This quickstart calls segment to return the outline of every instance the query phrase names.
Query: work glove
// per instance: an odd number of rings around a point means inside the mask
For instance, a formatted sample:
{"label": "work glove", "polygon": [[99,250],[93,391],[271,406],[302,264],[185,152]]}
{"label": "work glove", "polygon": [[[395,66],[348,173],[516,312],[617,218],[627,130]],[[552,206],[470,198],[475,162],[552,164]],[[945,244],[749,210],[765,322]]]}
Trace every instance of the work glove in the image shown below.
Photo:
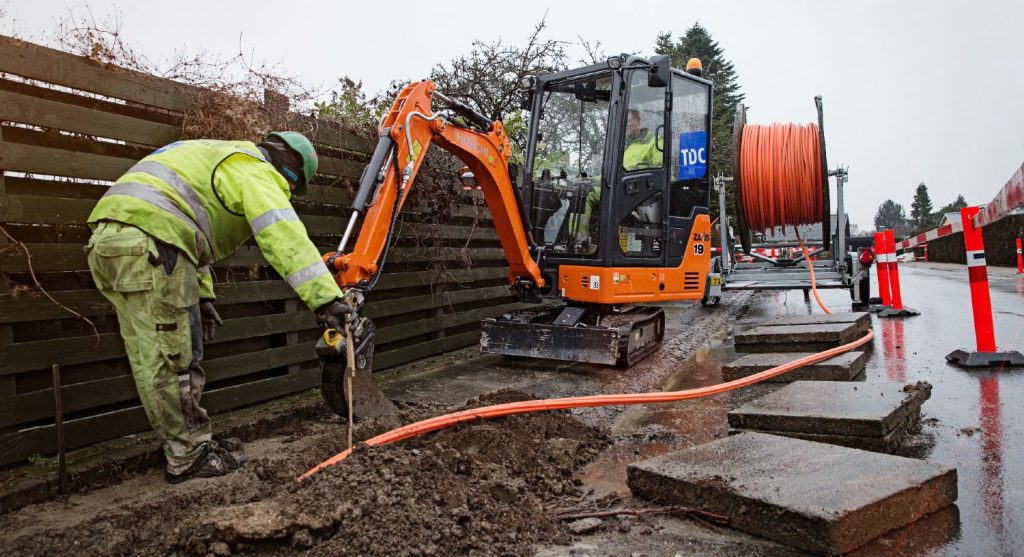
{"label": "work glove", "polygon": [[213,304],[213,300],[201,300],[200,304],[201,324],[203,332],[203,337],[204,341],[214,340],[216,327],[224,324]]}
{"label": "work glove", "polygon": [[316,317],[321,324],[339,331],[343,331],[345,323],[353,323],[356,319],[356,315],[350,306],[338,300],[335,300],[320,307],[315,311]]}

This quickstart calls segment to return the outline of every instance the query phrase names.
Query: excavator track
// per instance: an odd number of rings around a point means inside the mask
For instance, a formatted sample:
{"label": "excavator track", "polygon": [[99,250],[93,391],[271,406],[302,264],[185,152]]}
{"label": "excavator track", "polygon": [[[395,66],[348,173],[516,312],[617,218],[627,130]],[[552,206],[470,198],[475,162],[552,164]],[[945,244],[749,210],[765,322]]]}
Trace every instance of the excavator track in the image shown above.
{"label": "excavator track", "polygon": [[623,369],[632,366],[659,349],[664,336],[665,319],[663,310],[656,307],[632,306],[596,312],[583,307],[567,306],[548,307],[511,312],[496,318],[482,321],[481,352],[523,357],[542,358],[612,365]]}

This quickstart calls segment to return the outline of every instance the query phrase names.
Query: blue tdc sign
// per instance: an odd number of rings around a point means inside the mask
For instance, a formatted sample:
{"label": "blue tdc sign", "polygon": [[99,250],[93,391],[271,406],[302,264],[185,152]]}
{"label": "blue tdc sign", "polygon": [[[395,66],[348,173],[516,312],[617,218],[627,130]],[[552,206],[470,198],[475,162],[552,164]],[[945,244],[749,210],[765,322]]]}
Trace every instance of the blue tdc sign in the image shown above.
{"label": "blue tdc sign", "polygon": [[707,168],[707,131],[694,131],[692,132],[681,132],[679,139],[679,180],[686,180],[703,178],[706,174]]}

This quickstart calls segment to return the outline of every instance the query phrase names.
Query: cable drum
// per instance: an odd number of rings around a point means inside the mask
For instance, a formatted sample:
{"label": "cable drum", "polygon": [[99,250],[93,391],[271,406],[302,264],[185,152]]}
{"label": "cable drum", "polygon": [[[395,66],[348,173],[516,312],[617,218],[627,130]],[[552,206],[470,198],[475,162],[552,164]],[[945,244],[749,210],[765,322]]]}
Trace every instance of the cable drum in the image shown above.
{"label": "cable drum", "polygon": [[818,124],[775,123],[767,125],[747,124],[745,109],[742,105],[738,108],[734,128],[734,179],[738,230],[745,253],[750,253],[751,232],[762,232],[784,227],[822,223],[824,249],[829,249],[830,231],[830,205],[823,131],[821,125],[821,100],[817,96]]}

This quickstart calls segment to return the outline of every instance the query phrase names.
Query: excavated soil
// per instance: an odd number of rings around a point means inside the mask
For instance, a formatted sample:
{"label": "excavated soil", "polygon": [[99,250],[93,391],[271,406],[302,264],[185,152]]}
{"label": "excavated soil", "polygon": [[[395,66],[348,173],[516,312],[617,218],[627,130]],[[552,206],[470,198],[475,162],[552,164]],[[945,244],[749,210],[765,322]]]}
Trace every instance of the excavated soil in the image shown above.
{"label": "excavated soil", "polygon": [[[243,469],[226,477],[196,480],[150,490],[160,477],[149,473],[137,495],[122,492],[120,504],[110,504],[119,497],[115,487],[100,501],[91,501],[99,492],[37,509],[33,524],[0,518],[0,529],[15,534],[5,544],[6,554],[27,555],[293,555],[526,555],[536,543],[565,543],[571,538],[568,528],[548,515],[548,510],[582,495],[577,472],[609,443],[604,434],[563,412],[547,412],[472,423],[389,446],[360,446],[349,459],[299,485],[296,476],[344,448],[344,426],[333,420],[301,421],[263,445],[246,447],[251,459]],[[421,405],[402,408],[399,418],[358,424],[356,435],[361,440],[397,425],[440,413]],[[503,391],[480,398],[473,406],[527,399],[522,393]],[[121,490],[139,489],[128,480]],[[49,521],[47,516],[62,516],[62,521]]]}

